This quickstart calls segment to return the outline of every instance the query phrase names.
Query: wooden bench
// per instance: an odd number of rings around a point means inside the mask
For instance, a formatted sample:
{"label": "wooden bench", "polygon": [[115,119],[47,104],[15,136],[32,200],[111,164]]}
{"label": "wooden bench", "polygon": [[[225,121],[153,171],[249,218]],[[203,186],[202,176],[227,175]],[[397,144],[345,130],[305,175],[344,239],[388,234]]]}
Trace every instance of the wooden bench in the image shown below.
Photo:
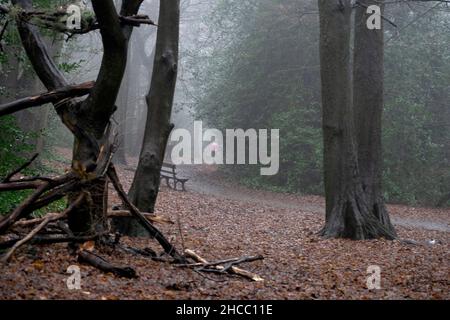
{"label": "wooden bench", "polygon": [[[168,187],[174,190],[177,190],[177,186],[180,182],[182,189],[182,191],[186,191],[185,187],[185,183],[190,179],[185,179],[177,177],[176,169],[176,165],[164,162],[162,166],[160,174],[161,180],[164,178]],[[173,180],[173,186],[171,185],[170,184],[170,180]]]}

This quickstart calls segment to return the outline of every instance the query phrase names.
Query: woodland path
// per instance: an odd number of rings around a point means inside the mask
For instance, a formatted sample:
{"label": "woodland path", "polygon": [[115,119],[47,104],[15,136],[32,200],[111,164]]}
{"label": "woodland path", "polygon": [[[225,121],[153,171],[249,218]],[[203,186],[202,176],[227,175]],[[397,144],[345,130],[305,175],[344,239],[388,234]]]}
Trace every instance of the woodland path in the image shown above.
{"label": "woodland path", "polygon": [[[178,167],[181,175],[190,179],[187,185],[190,191],[226,199],[256,203],[262,204],[276,208],[294,209],[299,208],[306,211],[323,215],[325,211],[325,203],[323,197],[310,195],[299,195],[258,190],[254,190],[225,179],[223,175],[213,166],[199,165],[186,165]],[[391,214],[391,218],[394,225],[446,232],[450,232],[450,211],[444,209],[424,208],[420,208],[397,205],[388,205]]]}

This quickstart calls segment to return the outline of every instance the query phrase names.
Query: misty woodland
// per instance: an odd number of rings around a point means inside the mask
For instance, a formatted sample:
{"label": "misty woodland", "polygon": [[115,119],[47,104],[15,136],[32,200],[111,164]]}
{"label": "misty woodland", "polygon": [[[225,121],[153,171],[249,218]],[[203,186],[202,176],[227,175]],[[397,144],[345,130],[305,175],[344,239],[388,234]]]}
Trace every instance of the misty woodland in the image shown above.
{"label": "misty woodland", "polygon": [[[245,299],[428,299],[445,300],[450,298],[450,2],[440,0],[83,0],[0,0],[0,299],[148,299]],[[180,314],[207,314],[212,310],[182,305]]]}

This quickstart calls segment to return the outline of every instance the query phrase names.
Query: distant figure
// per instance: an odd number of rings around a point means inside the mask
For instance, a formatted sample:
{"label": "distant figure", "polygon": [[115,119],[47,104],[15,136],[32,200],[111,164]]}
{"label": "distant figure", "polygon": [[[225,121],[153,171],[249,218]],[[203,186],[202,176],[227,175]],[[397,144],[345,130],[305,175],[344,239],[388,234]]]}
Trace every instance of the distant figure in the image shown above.
{"label": "distant figure", "polygon": [[216,156],[216,152],[218,152],[220,147],[218,143],[214,142],[210,144],[211,152],[212,157],[215,157]]}

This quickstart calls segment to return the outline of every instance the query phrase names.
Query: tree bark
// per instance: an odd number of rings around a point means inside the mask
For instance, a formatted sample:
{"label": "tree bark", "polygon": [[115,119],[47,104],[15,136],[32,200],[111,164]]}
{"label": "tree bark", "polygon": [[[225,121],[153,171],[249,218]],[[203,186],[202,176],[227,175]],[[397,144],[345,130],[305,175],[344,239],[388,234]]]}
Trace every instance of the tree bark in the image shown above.
{"label": "tree bark", "polygon": [[[99,144],[105,139],[104,135],[112,114],[115,110],[115,102],[127,61],[127,46],[133,27],[121,24],[120,19],[113,2],[109,0],[92,0],[93,9],[96,15],[101,34],[104,51],[102,62],[97,80],[87,99],[77,104],[77,108],[73,108],[73,102],[69,101],[56,109],[63,122],[76,136],[73,151],[72,167],[75,172],[84,173],[95,170],[95,163],[99,154]],[[68,86],[68,83],[49,54],[45,44],[41,39],[38,29],[34,26],[22,21],[18,18],[17,23],[23,46],[38,76],[49,91]],[[90,195],[85,202],[68,215],[69,226],[75,235],[87,235],[95,233],[101,233],[108,228],[104,198],[106,181],[101,179],[81,190]],[[127,16],[137,13],[142,0],[128,0],[123,2],[121,13]],[[28,10],[32,9],[32,2],[28,0],[13,0],[13,4]],[[75,193],[69,196],[69,202],[75,201],[80,193]]]}
{"label": "tree bark", "polygon": [[369,17],[366,8],[371,5],[381,5],[383,13],[383,0],[360,0],[355,15],[354,63],[353,74],[353,88],[354,114],[357,144],[359,169],[362,181],[362,187],[367,197],[368,205],[373,214],[388,231],[395,235],[395,230],[390,220],[384,201],[382,191],[382,117],[384,102],[384,28],[371,30],[365,25]]}
{"label": "tree bark", "polygon": [[365,193],[363,189],[359,172],[353,117],[350,54],[351,15],[352,9],[351,0],[319,0],[320,30],[320,56],[321,66],[323,130],[324,142],[324,170],[326,205],[326,223],[320,234],[325,237],[359,239],[366,239],[382,237],[391,239],[395,237],[378,222],[369,209]]}
{"label": "tree bark", "polygon": [[160,185],[160,172],[164,157],[167,141],[173,126],[170,122],[177,75],[179,33],[180,5],[179,0],[166,0],[160,2],[159,25],[157,36],[154,64],[150,89],[146,99],[148,109],[144,140],[137,169],[129,195],[133,203],[142,211],[153,213]]}

